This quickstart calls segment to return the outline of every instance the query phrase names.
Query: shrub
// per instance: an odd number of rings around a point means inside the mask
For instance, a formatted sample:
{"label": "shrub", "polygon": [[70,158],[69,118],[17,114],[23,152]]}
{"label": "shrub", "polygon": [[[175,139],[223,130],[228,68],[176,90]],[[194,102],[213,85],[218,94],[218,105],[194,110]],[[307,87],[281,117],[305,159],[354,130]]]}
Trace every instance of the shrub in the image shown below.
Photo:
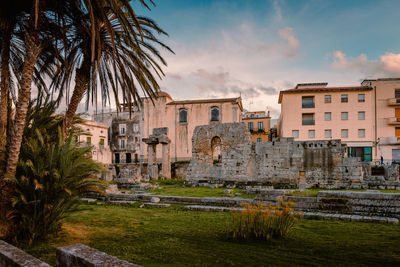
{"label": "shrub", "polygon": [[281,200],[277,206],[268,205],[261,202],[253,205],[248,203],[241,205],[244,209],[241,211],[233,211],[232,213],[231,230],[229,233],[230,237],[237,239],[259,239],[268,240],[275,237],[284,237],[289,233],[297,219],[301,214],[297,212],[292,208],[294,204],[290,202],[286,203]]}
{"label": "shrub", "polygon": [[61,135],[60,125],[62,118],[53,114],[56,107],[51,103],[46,103],[41,107],[33,107],[30,113],[29,122],[26,127],[15,178],[15,196],[13,200],[13,213],[15,224],[15,233],[14,237],[16,242],[27,242],[31,243],[37,240],[44,239],[48,234],[56,233],[60,230],[62,221],[77,203],[79,198],[86,193],[97,192],[103,192],[105,183],[96,178],[95,174],[103,170],[102,165],[91,160],[91,152],[88,146],[80,147],[71,135],[64,141]]}

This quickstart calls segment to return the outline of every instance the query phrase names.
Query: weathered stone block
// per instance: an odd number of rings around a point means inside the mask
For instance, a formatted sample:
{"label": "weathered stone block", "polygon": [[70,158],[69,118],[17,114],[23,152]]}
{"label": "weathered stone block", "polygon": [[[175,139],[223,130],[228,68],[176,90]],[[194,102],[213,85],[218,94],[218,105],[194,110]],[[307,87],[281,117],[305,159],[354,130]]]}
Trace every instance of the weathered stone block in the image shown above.
{"label": "weathered stone block", "polygon": [[51,267],[47,263],[43,262],[38,259],[11,245],[1,240],[0,241],[0,266],[3,267],[27,267],[25,266],[34,267]]}
{"label": "weathered stone block", "polygon": [[57,266],[62,267],[110,267],[114,266],[125,267],[137,267],[141,265],[133,264],[123,260],[118,259],[117,257],[111,256],[105,253],[89,247],[82,244],[69,245],[71,246],[61,247],[57,248],[56,252],[57,258]]}

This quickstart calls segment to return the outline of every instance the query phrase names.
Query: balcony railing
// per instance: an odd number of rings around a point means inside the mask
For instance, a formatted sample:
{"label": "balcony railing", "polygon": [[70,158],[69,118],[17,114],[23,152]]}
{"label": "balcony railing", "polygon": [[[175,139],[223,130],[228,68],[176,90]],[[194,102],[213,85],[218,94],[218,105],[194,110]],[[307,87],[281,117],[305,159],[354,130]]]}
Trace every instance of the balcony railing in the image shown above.
{"label": "balcony railing", "polygon": [[387,122],[387,124],[392,125],[400,125],[400,117],[389,117],[391,118],[386,118]]}
{"label": "balcony railing", "polygon": [[389,137],[383,137],[379,138],[379,144],[382,145],[400,145],[400,137],[396,136],[393,136]]}
{"label": "balcony railing", "polygon": [[400,104],[400,98],[390,98],[388,99],[387,100],[387,104],[390,106],[399,106]]}
{"label": "balcony railing", "polygon": [[315,106],[315,104],[313,103],[302,103],[302,108],[314,108]]}
{"label": "balcony railing", "polygon": [[315,125],[315,120],[302,120],[302,125]]}

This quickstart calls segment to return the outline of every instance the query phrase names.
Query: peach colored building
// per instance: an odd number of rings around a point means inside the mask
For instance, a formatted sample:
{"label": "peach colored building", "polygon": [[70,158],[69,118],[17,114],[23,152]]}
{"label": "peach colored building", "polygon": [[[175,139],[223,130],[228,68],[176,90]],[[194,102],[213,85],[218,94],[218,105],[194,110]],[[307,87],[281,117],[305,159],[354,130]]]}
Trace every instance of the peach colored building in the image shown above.
{"label": "peach colored building", "polygon": [[373,157],[379,159],[382,154],[384,161],[393,161],[400,162],[400,83],[400,78],[380,78],[382,79],[366,80],[362,81],[362,85],[372,88],[373,108],[374,117],[370,123],[375,126],[374,128],[373,139],[376,149]]}
{"label": "peach colored building", "polygon": [[306,84],[299,84],[293,89],[281,91],[279,97],[279,102],[281,105],[281,113],[279,129],[281,137],[294,137],[295,140],[307,141],[314,140],[320,140],[341,139],[343,143],[348,144],[348,156],[360,156],[364,161],[372,161],[373,135],[373,126],[371,122],[373,119],[373,91],[371,87],[367,86],[335,87],[327,87],[327,83],[308,83]]}
{"label": "peach colored building", "polygon": [[281,91],[279,97],[279,102],[281,106],[281,115],[279,125],[281,137],[293,137],[297,140],[314,140],[341,139],[348,147],[348,157],[360,157],[365,161],[380,161],[381,155],[385,162],[400,161],[400,78],[384,78],[372,80],[364,80],[360,86],[338,87],[327,87],[327,83],[319,83],[299,84],[293,89]]}
{"label": "peach colored building", "polygon": [[78,125],[84,132],[84,133],[76,137],[81,144],[92,146],[92,159],[98,161],[106,166],[112,163],[112,154],[109,146],[108,137],[108,125],[103,123],[90,120],[86,120],[85,122]]}
{"label": "peach colored building", "polygon": [[246,125],[251,134],[252,143],[253,142],[267,142],[268,140],[270,128],[270,122],[271,118],[269,114],[269,112],[261,111],[255,111],[251,112],[245,112],[242,117],[242,120]]}

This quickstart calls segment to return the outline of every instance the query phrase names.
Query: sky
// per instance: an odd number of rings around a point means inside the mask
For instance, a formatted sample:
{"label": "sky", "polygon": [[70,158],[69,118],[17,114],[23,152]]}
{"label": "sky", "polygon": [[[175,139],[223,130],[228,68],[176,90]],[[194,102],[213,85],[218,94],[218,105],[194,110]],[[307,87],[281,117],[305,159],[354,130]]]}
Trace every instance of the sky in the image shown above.
{"label": "sky", "polygon": [[330,86],[359,85],[362,80],[368,78],[400,77],[400,1],[354,0],[313,0],[307,1],[291,0],[153,0],[156,5],[149,10],[141,7],[137,0],[131,2],[137,14],[151,18],[169,34],[168,38],[161,38],[176,54],[160,49],[169,66],[163,68],[166,75],[160,82],[161,89],[169,93],[174,100],[237,97],[241,95],[245,110],[270,110],[273,118],[279,117],[280,107],[278,100],[279,91],[292,88],[298,83],[311,82],[328,82]]}

